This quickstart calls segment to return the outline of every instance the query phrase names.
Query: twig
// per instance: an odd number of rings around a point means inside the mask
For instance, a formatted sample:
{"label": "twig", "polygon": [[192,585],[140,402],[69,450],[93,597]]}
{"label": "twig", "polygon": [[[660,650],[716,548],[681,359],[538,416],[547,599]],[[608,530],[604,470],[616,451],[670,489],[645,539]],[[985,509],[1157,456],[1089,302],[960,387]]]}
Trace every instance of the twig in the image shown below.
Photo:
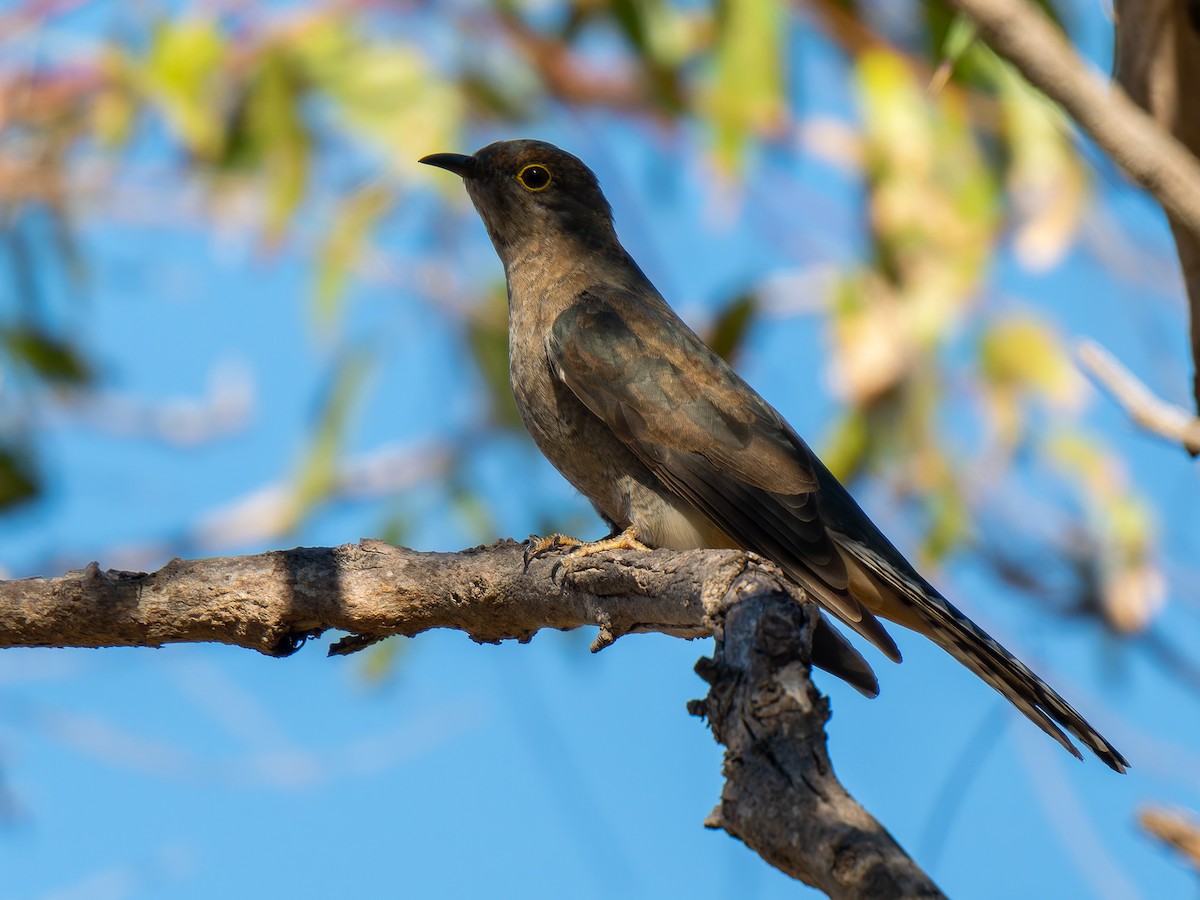
{"label": "twig", "polygon": [[1200,453],[1200,419],[1182,407],[1171,404],[1157,396],[1102,346],[1090,340],[1082,340],[1077,343],[1076,354],[1086,369],[1103,386],[1138,425],[1154,434],[1181,445],[1191,454]]}
{"label": "twig", "polygon": [[1145,807],[1138,813],[1139,823],[1146,832],[1181,855],[1190,866],[1200,873],[1200,823],[1195,816],[1181,810],[1174,810],[1161,807]]}

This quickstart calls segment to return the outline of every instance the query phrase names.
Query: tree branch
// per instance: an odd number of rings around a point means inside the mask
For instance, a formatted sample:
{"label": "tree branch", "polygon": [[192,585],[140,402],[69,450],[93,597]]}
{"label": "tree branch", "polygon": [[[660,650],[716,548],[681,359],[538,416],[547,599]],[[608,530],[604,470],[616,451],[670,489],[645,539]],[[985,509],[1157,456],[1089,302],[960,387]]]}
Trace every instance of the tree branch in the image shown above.
{"label": "tree branch", "polygon": [[[1115,0],[1117,79],[1132,99],[1194,154],[1200,155],[1200,93],[1195,88],[1200,82],[1200,24],[1195,5],[1187,0]],[[1200,232],[1186,227],[1173,219],[1171,223],[1189,300],[1190,328],[1194,367],[1193,390],[1196,406],[1200,410]]]}
{"label": "tree branch", "polygon": [[372,540],[333,548],[300,548],[248,556],[171,562],[153,574],[101,570],[96,563],[59,577],[0,581],[0,647],[160,646],[172,642],[217,641],[284,657],[329,628],[350,632],[329,653],[348,653],[393,634],[414,635],[432,628],[457,628],[478,642],[527,641],[539,630],[600,626],[593,650],[599,650],[624,634],[651,631],[686,637],[716,636],[715,657],[697,664],[712,690],[690,708],[710,721],[716,738],[726,746],[726,783],[721,802],[706,824],[727,830],[781,870],[839,898],[939,897],[937,888],[886,832],[838,784],[826,751],[827,702],[809,682],[809,649],[816,608],[768,562],[737,551],[619,552],[580,557],[525,559],[525,545],[509,541],[455,553],[421,553]]}
{"label": "tree branch", "polygon": [[533,559],[526,570],[523,545],[510,541],[456,553],[422,553],[371,540],[333,548],[298,548],[249,556],[172,561],[153,574],[101,570],[96,563],[65,576],[0,582],[0,647],[31,646],[85,647],[162,645],[166,643],[216,641],[285,657],[311,638],[333,628],[353,635],[332,646],[330,654],[349,652],[392,635],[414,635],[432,628],[456,628],[478,642],[527,641],[542,627],[566,630],[588,625],[601,626],[600,646],[628,632],[653,631],[688,637],[706,636],[704,591],[723,591],[748,564],[740,552],[670,554],[670,563],[660,555],[617,554],[604,566],[584,560]]}
{"label": "tree branch", "polygon": [[[1200,151],[1200,100],[1194,84],[1200,65],[1200,39],[1193,16],[1194,4],[1173,0],[1136,3],[1118,0],[1118,40],[1121,83],[1135,98],[1090,69],[1043,12],[1024,0],[950,0],[951,5],[975,22],[986,41],[1021,72],[1027,80],[1067,111],[1104,151],[1156,199],[1169,215],[1189,296],[1194,373],[1193,394],[1200,410],[1200,162],[1193,151]],[[1134,100],[1151,110],[1145,113]]]}
{"label": "tree branch", "polygon": [[745,600],[713,614],[717,639],[713,659],[701,659],[696,670],[712,686],[706,699],[689,703],[689,710],[710,720],[716,739],[726,747],[724,770],[726,781],[720,802],[705,822],[708,827],[721,828],[744,842],[775,867],[836,898],[943,897],[934,883],[905,853],[888,832],[851,797],[837,779],[828,756],[824,726],[829,717],[829,701],[812,686],[808,660],[812,629],[818,614],[813,603],[796,604],[775,581],[755,585],[751,575],[741,585],[749,590]]}
{"label": "tree branch", "polygon": [[950,4],[975,22],[986,42],[1018,69],[1026,79],[1063,108],[1136,182],[1148,190],[1173,218],[1186,225],[1195,235],[1200,235],[1200,161],[1131,101],[1126,93],[1089,68],[1043,12],[1024,0],[950,0]]}

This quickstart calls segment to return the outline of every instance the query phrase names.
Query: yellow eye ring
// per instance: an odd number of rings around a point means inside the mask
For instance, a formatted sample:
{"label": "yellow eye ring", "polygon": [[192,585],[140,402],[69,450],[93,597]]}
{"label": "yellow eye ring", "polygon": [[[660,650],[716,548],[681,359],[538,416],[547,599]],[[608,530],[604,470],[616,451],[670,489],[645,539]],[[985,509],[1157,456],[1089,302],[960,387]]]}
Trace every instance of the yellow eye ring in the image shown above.
{"label": "yellow eye ring", "polygon": [[523,167],[517,175],[518,180],[524,188],[532,192],[538,192],[543,190],[551,184],[552,177],[548,168],[540,164],[531,164]]}

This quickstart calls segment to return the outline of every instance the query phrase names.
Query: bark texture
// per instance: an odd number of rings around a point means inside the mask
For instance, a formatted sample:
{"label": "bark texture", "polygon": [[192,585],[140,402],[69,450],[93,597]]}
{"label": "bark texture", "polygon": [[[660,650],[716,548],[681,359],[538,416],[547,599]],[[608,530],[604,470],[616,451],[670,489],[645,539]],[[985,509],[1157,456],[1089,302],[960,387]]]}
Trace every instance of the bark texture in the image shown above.
{"label": "bark texture", "polygon": [[370,540],[333,548],[300,548],[241,557],[173,561],[154,573],[102,571],[96,563],[62,576],[0,582],[0,647],[160,646],[172,642],[217,641],[284,657],[329,628],[350,632],[329,653],[348,653],[393,634],[414,635],[432,628],[457,628],[478,642],[527,641],[542,628],[600,627],[594,651],[629,633],[655,631],[684,637],[715,636],[715,657],[697,665],[711,687],[708,697],[691,705],[726,747],[726,788],[707,825],[726,829],[781,870],[839,898],[938,897],[937,889],[887,833],[837,782],[826,752],[827,702],[809,682],[809,649],[816,608],[767,561],[737,551],[609,552],[579,558],[547,556],[526,560],[526,545],[508,541],[455,553],[422,553]]}
{"label": "bark texture", "polygon": [[836,898],[943,897],[942,893],[887,832],[846,791],[837,779],[828,755],[824,727],[829,717],[828,701],[810,682],[809,647],[817,609],[810,603],[796,604],[777,584],[755,575],[742,580],[734,590],[745,598],[713,613],[717,637],[714,658],[699,661],[696,671],[712,686],[706,699],[691,703],[691,711],[710,720],[716,739],[726,747],[722,798],[705,823],[739,838],[772,865]]}

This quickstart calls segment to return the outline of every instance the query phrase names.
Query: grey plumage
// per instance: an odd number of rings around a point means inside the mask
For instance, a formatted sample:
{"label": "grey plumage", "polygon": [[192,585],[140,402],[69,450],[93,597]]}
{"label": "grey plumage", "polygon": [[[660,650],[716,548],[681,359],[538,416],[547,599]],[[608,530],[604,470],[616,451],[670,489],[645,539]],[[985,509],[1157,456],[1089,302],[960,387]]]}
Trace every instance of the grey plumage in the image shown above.
{"label": "grey plumage", "polygon": [[[1061,697],[945,599],[907,562],[783,418],[681,321],[617,241],[609,206],[592,172],[574,156],[542,141],[506,141],[489,145],[473,155],[437,154],[421,160],[460,174],[505,268],[509,297],[510,376],[521,418],[542,453],[593,505],[614,531],[636,527],[638,539],[650,546],[671,548],[732,547],[752,550],[774,561],[826,610],[898,663],[901,654],[876,615],[923,633],[983,679],[1074,755],[1080,755],[1063,730],[1075,736],[1115,771],[1124,771],[1128,762]],[[867,661],[823,617],[814,639],[813,662],[873,696],[879,687]]]}

